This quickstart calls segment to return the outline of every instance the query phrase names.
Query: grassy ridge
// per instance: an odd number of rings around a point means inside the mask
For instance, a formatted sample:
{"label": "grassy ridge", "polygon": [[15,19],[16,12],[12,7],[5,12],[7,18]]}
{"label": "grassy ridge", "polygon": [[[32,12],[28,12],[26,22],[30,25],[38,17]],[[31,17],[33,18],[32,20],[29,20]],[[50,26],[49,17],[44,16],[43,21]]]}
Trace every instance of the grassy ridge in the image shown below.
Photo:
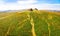
{"label": "grassy ridge", "polygon": [[[60,36],[60,15],[59,15],[57,11],[57,13],[55,12],[56,13],[52,12],[40,11],[32,11],[34,12],[29,11],[26,11],[21,13],[17,12],[13,13],[8,13],[6,14],[10,14],[2,17],[2,14],[0,17],[0,36]],[[32,20],[33,18],[33,22]],[[4,15],[4,14],[3,13],[3,15]],[[32,24],[33,24],[33,25],[32,26]],[[33,28],[33,29],[32,30],[32,28]],[[33,33],[33,31],[34,31],[34,32]]]}

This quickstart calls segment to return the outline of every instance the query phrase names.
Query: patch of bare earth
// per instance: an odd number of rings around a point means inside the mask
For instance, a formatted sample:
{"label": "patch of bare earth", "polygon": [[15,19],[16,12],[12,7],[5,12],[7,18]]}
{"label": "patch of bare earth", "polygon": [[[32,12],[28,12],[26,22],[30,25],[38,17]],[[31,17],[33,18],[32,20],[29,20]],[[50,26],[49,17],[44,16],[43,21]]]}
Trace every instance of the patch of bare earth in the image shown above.
{"label": "patch of bare earth", "polygon": [[32,31],[33,36],[37,36],[36,35],[34,27],[34,24],[33,19],[29,14],[27,15],[30,21],[32,27],[31,31]]}

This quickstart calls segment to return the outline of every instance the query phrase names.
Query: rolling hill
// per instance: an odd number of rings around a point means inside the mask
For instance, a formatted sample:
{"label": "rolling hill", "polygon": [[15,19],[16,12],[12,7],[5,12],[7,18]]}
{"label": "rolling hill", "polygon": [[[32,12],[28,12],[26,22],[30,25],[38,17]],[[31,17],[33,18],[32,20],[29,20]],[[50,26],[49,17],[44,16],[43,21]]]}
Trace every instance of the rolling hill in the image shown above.
{"label": "rolling hill", "polygon": [[34,10],[36,11],[28,11],[18,12],[14,12],[8,13],[10,12],[6,13],[0,13],[0,36],[60,36],[60,13],[58,12],[54,12],[42,11],[38,11]]}

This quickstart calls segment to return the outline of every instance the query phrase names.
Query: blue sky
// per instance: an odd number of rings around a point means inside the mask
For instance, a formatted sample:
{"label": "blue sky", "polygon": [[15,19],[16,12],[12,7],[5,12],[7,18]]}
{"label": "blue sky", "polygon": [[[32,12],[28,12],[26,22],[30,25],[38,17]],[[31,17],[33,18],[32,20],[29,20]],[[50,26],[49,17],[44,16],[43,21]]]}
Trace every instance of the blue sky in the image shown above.
{"label": "blue sky", "polygon": [[[60,4],[60,0],[36,0],[36,1],[39,1],[37,3],[49,3],[49,4]],[[14,2],[17,2],[18,0],[4,0],[6,3],[14,3]],[[21,0],[21,1],[23,1]],[[24,1],[24,0],[23,0]]]}
{"label": "blue sky", "polygon": [[60,0],[38,0],[39,2],[44,3],[55,4],[60,4]]}
{"label": "blue sky", "polygon": [[53,10],[60,10],[60,0],[0,0],[0,10],[18,10],[22,9],[35,8],[35,7],[39,9],[40,9]]}

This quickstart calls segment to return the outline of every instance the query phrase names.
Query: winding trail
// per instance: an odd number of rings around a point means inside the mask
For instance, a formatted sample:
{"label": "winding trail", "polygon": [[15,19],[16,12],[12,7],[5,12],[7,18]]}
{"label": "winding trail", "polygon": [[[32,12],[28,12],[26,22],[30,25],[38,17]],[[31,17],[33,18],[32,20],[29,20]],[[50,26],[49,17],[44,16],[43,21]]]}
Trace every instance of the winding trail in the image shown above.
{"label": "winding trail", "polygon": [[20,23],[17,24],[21,25],[16,29],[19,29],[23,27],[25,25],[23,23],[28,20],[28,18],[24,20]]}
{"label": "winding trail", "polygon": [[35,29],[34,30],[34,25],[33,18],[31,18],[30,22],[32,26],[32,32],[33,36],[36,36]]}
{"label": "winding trail", "polygon": [[36,35],[34,27],[34,24],[33,19],[30,15],[30,13],[27,15],[29,19],[32,26],[32,31],[31,29],[33,36],[37,36]]}
{"label": "winding trail", "polygon": [[13,15],[15,14],[12,14],[12,15],[8,15],[4,17],[1,17],[0,19],[8,18],[9,17]]}
{"label": "winding trail", "polygon": [[13,28],[11,23],[10,26],[8,28],[7,33],[6,31],[5,36],[8,36],[11,30],[15,28],[15,26],[13,26]]}
{"label": "winding trail", "polygon": [[50,28],[50,22],[49,24],[47,20],[44,21],[48,24],[48,28],[49,34],[48,36],[50,36],[51,31]]}
{"label": "winding trail", "polygon": [[[14,25],[10,24],[9,28],[8,29],[5,35],[6,36],[9,35],[10,32],[10,30],[13,30],[16,27]],[[21,26],[16,29],[19,29],[22,28],[24,26],[24,24],[21,24],[29,19],[28,18],[22,21],[21,23],[17,23],[22,26]],[[12,26],[13,26],[13,27]],[[11,29],[12,28],[12,29]]]}

